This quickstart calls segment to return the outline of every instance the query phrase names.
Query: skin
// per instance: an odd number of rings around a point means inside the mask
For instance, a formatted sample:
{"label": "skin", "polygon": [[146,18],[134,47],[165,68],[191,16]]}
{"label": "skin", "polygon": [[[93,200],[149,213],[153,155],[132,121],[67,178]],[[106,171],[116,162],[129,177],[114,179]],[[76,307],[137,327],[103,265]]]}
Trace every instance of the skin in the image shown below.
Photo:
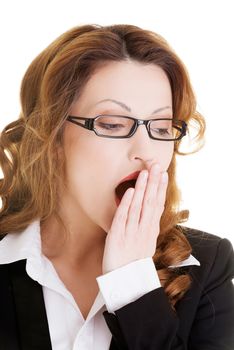
{"label": "skin", "polygon": [[140,259],[153,256],[156,249],[157,239],[160,229],[159,225],[160,219],[164,209],[168,177],[165,171],[163,177],[160,172],[160,167],[154,164],[149,171],[142,171],[137,181],[135,189],[128,189],[125,193],[121,204],[118,208],[109,233],[106,240],[103,261],[103,274],[107,273],[131,262]]}
{"label": "skin", "polygon": [[[168,169],[173,155],[174,143],[151,140],[144,125],[139,126],[136,132],[131,138],[118,140],[99,137],[93,132],[66,121],[63,145],[60,151],[65,157],[65,165],[66,169],[64,187],[61,187],[59,212],[69,232],[68,239],[64,242],[62,238],[62,229],[53,216],[48,219],[43,226],[41,232],[43,253],[53,262],[60,274],[69,282],[76,275],[90,276],[90,280],[95,280],[96,276],[113,270],[132,261],[153,255],[155,250],[159,228],[160,219],[163,212],[167,185],[167,172],[165,182],[161,182],[161,174]],[[116,114],[130,116],[143,119],[151,119],[159,117],[172,117],[172,97],[170,85],[167,77],[163,70],[157,66],[152,64],[145,65],[132,61],[110,62],[95,73],[87,83],[80,98],[72,106],[70,114],[74,116],[91,117],[101,114]],[[115,202],[115,188],[122,178],[137,170],[143,170],[149,172],[148,180],[143,180],[139,177],[132,195],[127,196],[131,190],[126,192],[118,208]],[[119,104],[109,101],[97,103],[105,99],[113,99],[131,107],[131,112]],[[159,168],[153,176],[153,164],[158,164]],[[151,115],[154,110],[164,108],[160,111]]]}

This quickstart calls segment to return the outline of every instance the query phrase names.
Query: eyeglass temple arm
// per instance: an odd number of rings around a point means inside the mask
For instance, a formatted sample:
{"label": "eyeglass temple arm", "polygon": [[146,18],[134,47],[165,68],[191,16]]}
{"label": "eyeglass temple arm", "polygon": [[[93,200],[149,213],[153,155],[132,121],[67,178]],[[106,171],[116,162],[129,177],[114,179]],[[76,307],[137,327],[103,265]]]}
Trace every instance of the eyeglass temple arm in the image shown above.
{"label": "eyeglass temple arm", "polygon": [[[92,130],[93,124],[93,122],[94,118],[85,118],[74,116],[69,115],[67,118],[67,120],[82,127],[87,129]],[[86,122],[83,124],[77,121],[77,119],[82,120],[83,120]]]}

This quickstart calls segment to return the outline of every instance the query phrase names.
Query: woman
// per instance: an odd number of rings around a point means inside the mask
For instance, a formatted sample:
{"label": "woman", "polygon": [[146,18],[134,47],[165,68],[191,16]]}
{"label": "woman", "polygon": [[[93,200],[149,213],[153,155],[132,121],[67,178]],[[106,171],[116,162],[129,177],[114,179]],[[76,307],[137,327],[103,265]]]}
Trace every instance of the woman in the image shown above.
{"label": "woman", "polygon": [[110,26],[84,25],[72,29],[55,40],[31,63],[22,81],[21,92],[22,110],[18,119],[5,127],[0,140],[1,164],[4,175],[0,185],[2,204],[0,222],[1,311],[1,342],[5,349],[101,349],[200,349],[233,349],[234,303],[233,296],[234,256],[231,244],[227,239],[179,225],[188,219],[188,211],[179,211],[180,193],[176,183],[176,155],[185,155],[178,149],[192,122],[197,124],[196,150],[201,149],[206,124],[201,114],[196,111],[196,102],[186,69],[181,61],[161,36],[133,25],[114,25]]}

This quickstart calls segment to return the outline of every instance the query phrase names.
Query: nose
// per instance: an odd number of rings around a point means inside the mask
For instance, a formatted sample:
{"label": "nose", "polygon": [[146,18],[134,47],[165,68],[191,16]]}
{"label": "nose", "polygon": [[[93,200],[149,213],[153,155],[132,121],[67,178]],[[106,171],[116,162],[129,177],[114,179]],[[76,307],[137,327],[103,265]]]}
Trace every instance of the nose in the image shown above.
{"label": "nose", "polygon": [[134,135],[133,136],[137,133],[139,133],[137,134],[141,133],[143,130],[145,134],[148,135],[149,138],[151,139],[148,132],[147,128],[147,124],[146,121],[139,119],[138,118],[137,125],[137,130],[136,130]]}
{"label": "nose", "polygon": [[138,162],[145,163],[143,167],[149,170],[153,163],[155,162],[159,162],[159,156],[160,152],[156,152],[159,146],[159,142],[161,141],[155,140],[150,138],[147,130],[145,124],[140,124],[142,125],[139,125],[135,133],[132,137],[128,139],[131,144],[131,146],[129,152],[129,156],[131,160],[136,159],[140,161]]}
{"label": "nose", "polygon": [[137,128],[135,132],[132,136],[132,138],[136,139],[138,138],[145,139],[145,141],[157,141],[152,139],[151,138],[148,132],[146,124],[144,124],[144,120],[140,120],[139,119]]}

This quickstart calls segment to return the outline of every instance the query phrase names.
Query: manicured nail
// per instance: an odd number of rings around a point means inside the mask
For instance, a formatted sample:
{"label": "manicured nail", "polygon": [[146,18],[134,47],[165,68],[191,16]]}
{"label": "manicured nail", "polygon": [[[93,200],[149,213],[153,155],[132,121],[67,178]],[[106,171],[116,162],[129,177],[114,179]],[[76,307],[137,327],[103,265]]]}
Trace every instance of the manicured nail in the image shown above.
{"label": "manicured nail", "polygon": [[156,165],[153,165],[153,169],[152,170],[153,174],[157,174],[159,171],[160,167],[157,163]]}
{"label": "manicured nail", "polygon": [[146,170],[145,170],[141,172],[140,177],[141,177],[140,180],[145,181],[147,179],[148,175],[148,171]]}
{"label": "manicured nail", "polygon": [[162,173],[161,180],[162,183],[166,183],[168,180],[168,174],[169,173],[166,172]]}

